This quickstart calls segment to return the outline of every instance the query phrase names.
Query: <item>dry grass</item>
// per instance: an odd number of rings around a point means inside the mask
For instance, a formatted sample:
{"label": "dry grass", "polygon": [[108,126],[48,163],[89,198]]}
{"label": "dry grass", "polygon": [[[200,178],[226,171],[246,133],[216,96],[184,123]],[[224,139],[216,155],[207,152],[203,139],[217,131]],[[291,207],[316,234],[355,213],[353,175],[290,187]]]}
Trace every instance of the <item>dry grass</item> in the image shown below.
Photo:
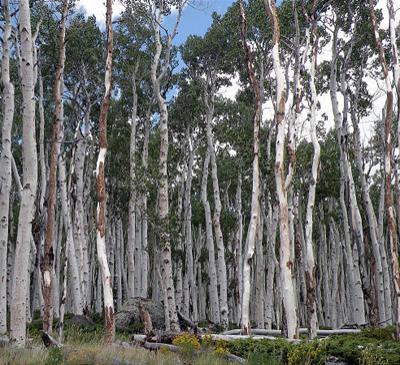
{"label": "dry grass", "polygon": [[183,359],[176,354],[167,351],[151,352],[143,349],[125,348],[96,344],[81,344],[79,345],[66,345],[61,349],[55,349],[49,350],[42,347],[34,347],[30,349],[22,349],[0,348],[0,365],[87,365],[91,364],[96,365],[124,364],[151,365],[229,365],[231,363],[210,353],[204,353],[189,359],[187,358]]}

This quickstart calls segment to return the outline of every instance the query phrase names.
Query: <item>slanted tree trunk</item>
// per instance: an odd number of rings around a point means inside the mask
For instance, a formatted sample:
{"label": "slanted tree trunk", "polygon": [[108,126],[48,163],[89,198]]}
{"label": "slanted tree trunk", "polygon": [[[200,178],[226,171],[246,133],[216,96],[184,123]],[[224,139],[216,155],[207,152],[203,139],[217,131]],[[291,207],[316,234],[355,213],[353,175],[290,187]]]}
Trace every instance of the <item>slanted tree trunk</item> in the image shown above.
{"label": "slanted tree trunk", "polygon": [[49,176],[49,184],[47,204],[47,226],[44,247],[44,256],[41,261],[42,283],[42,289],[44,301],[43,326],[43,330],[51,335],[52,331],[53,300],[51,275],[54,264],[54,227],[57,183],[57,164],[60,151],[61,142],[60,137],[62,125],[62,102],[63,104],[61,90],[62,86],[65,61],[65,24],[68,11],[68,0],[64,0],[62,10],[61,19],[59,27],[58,50],[58,62],[53,89],[53,94],[55,106],[53,122],[52,143],[50,159]]}
{"label": "slanted tree trunk", "polygon": [[29,0],[20,0],[19,13],[19,30],[21,42],[21,74],[22,96],[22,111],[23,129],[22,133],[23,145],[22,151],[23,165],[23,188],[21,192],[21,203],[18,224],[18,229],[15,253],[15,262],[13,274],[12,289],[12,297],[10,315],[10,320],[11,340],[18,346],[25,346],[26,336],[26,309],[27,307],[26,296],[28,285],[28,277],[32,223],[34,216],[34,205],[36,196],[37,184],[37,157],[35,131],[35,110],[34,87],[34,72],[30,10]]}
{"label": "slanted tree trunk", "polygon": [[108,146],[107,139],[107,116],[111,97],[113,42],[112,17],[112,0],[107,0],[106,5],[107,53],[105,77],[105,93],[101,104],[99,124],[99,144],[100,150],[98,155],[96,171],[96,188],[98,201],[96,218],[97,230],[97,254],[102,277],[104,304],[105,328],[105,339],[107,343],[113,343],[115,336],[115,328],[112,280],[106,253],[106,199],[105,176],[105,160]]}
{"label": "slanted tree trunk", "polygon": [[[258,231],[262,236],[262,229],[259,231],[260,219],[260,173],[259,162],[260,140],[260,126],[262,119],[262,94],[259,81],[257,80],[253,66],[253,59],[251,51],[246,39],[247,35],[247,21],[244,8],[243,0],[240,0],[241,29],[241,35],[242,45],[244,49],[247,71],[251,86],[255,94],[255,113],[253,127],[253,176],[251,206],[251,215],[247,237],[247,250],[245,258],[243,262],[243,291],[241,315],[242,315],[242,331],[244,335],[251,335],[250,314],[251,265],[256,243]],[[263,260],[263,257],[258,257],[257,260]],[[258,237],[262,243],[262,238]]]}
{"label": "slanted tree trunk", "polygon": [[12,167],[11,136],[14,113],[14,87],[10,79],[10,41],[12,29],[9,0],[5,0],[2,7],[5,21],[2,38],[2,51],[1,73],[2,77],[1,81],[3,90],[2,99],[2,113],[3,119],[1,135],[1,140],[2,152],[0,158],[0,254],[0,335],[4,335],[7,331],[7,251],[8,243],[9,221],[10,194],[12,179]]}
{"label": "slanted tree trunk", "polygon": [[[264,0],[265,9],[270,20],[273,32],[272,45],[272,56],[274,71],[276,79],[276,112],[275,119],[277,126],[275,167],[275,176],[277,193],[279,204],[280,248],[280,268],[281,286],[283,303],[287,328],[287,334],[290,339],[298,338],[298,318],[296,304],[296,298],[293,277],[293,263],[291,259],[291,245],[289,229],[289,223],[288,200],[287,190],[291,180],[285,179],[284,164],[286,125],[287,126],[285,114],[286,89],[284,79],[284,72],[281,65],[279,52],[280,32],[275,0]],[[287,177],[291,177],[290,173]]]}
{"label": "slanted tree trunk", "polygon": [[384,160],[385,184],[385,199],[387,218],[388,233],[391,256],[392,272],[394,284],[395,298],[395,303],[394,320],[396,327],[395,335],[397,340],[400,341],[400,273],[398,251],[398,241],[395,216],[393,203],[392,186],[392,168],[391,164],[392,158],[392,132],[393,110],[393,91],[389,76],[388,67],[386,62],[384,50],[379,33],[375,10],[375,0],[369,0],[369,6],[371,15],[371,19],[379,55],[379,60],[382,68],[382,72],[384,77],[387,97],[384,125],[385,135],[385,156]]}

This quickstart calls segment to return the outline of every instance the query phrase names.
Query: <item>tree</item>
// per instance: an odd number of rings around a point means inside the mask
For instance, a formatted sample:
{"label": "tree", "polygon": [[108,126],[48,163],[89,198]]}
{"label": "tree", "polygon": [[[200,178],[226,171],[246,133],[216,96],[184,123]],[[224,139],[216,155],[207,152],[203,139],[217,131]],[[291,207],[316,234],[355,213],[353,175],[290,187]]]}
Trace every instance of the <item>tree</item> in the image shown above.
{"label": "tree", "polygon": [[275,0],[264,0],[265,9],[271,23],[273,31],[272,44],[272,57],[276,82],[276,102],[275,121],[277,125],[276,147],[275,170],[276,189],[279,203],[280,250],[280,257],[279,257],[283,304],[285,312],[288,338],[298,338],[298,321],[296,303],[295,291],[293,279],[293,263],[290,258],[289,215],[287,190],[290,184],[292,176],[290,170],[285,179],[284,164],[285,138],[287,121],[285,117],[285,110],[286,92],[284,72],[280,60],[279,48],[280,34],[279,21],[276,8]]}
{"label": "tree", "polygon": [[98,155],[96,171],[96,184],[97,198],[98,202],[96,219],[97,231],[97,254],[102,276],[104,307],[105,339],[107,343],[113,343],[115,336],[115,329],[114,308],[111,275],[107,259],[106,248],[106,197],[105,174],[105,160],[108,146],[107,141],[107,116],[110,103],[112,88],[112,68],[113,46],[112,11],[112,0],[107,0],[106,5],[107,52],[105,75],[105,93],[101,105],[99,123],[99,144],[100,150]]}
{"label": "tree", "polygon": [[392,142],[393,99],[394,97],[391,83],[389,77],[388,67],[386,62],[384,49],[382,43],[379,33],[377,19],[375,12],[375,4],[374,0],[369,0],[369,7],[371,16],[371,20],[379,56],[379,60],[385,82],[386,92],[386,108],[384,118],[385,164],[384,172],[385,184],[385,199],[387,219],[389,242],[391,254],[391,258],[395,295],[395,323],[396,327],[395,334],[397,340],[400,341],[400,271],[398,253],[398,241],[392,191]]}
{"label": "tree", "polygon": [[49,172],[48,197],[47,225],[44,248],[44,257],[41,263],[42,281],[42,288],[44,300],[43,331],[50,333],[52,332],[53,300],[53,295],[52,272],[54,264],[54,250],[53,248],[54,234],[55,206],[56,202],[57,176],[57,166],[61,143],[60,137],[63,119],[62,108],[62,91],[63,76],[65,61],[65,38],[66,20],[69,4],[69,0],[64,0],[62,5],[61,18],[59,28],[59,37],[58,41],[59,51],[58,65],[56,71],[53,91],[55,108],[54,115],[51,154]]}
{"label": "tree", "polygon": [[251,331],[249,311],[250,303],[251,271],[251,261],[254,254],[255,244],[258,228],[260,224],[261,213],[260,208],[260,173],[259,162],[260,140],[260,127],[262,119],[262,94],[260,86],[264,83],[263,76],[258,82],[254,71],[251,51],[246,39],[247,31],[247,23],[243,0],[240,0],[241,29],[241,34],[249,80],[255,94],[254,138],[253,145],[254,152],[253,163],[253,181],[251,205],[251,219],[248,232],[247,241],[247,251],[244,262],[243,273],[243,289],[242,308],[241,312],[242,318],[242,331],[245,335],[249,335]]}
{"label": "tree", "polygon": [[[165,98],[161,91],[161,83],[164,82],[169,70],[172,42],[176,35],[183,8],[186,4],[186,0],[180,0],[175,4],[170,4],[166,2],[152,4],[149,13],[152,14],[151,20],[154,32],[155,42],[155,51],[151,71],[151,78],[155,97],[158,103],[160,118],[159,122],[160,136],[159,175],[160,176],[158,198],[158,214],[160,225],[161,271],[161,276],[163,281],[164,301],[166,320],[166,330],[180,331],[176,309],[174,284],[172,276],[172,266],[171,249],[168,222],[169,210],[168,167],[168,149],[169,145],[168,136],[168,110]],[[163,46],[161,41],[160,26],[165,15],[169,12],[172,5],[177,5],[178,12],[172,33],[167,36],[167,43],[164,50],[165,54],[164,63],[160,67],[160,62]]]}
{"label": "tree", "polygon": [[25,346],[26,336],[26,296],[28,285],[28,276],[27,278],[30,249],[30,245],[32,237],[32,222],[34,218],[34,205],[36,196],[37,182],[37,156],[35,134],[35,110],[34,87],[34,73],[33,46],[32,40],[30,6],[28,0],[21,0],[19,10],[19,31],[21,42],[21,78],[23,105],[22,109],[23,127],[23,133],[22,137],[24,142],[22,151],[23,163],[23,188],[21,192],[21,204],[18,222],[18,229],[15,253],[15,261],[12,284],[12,296],[10,315],[10,320],[11,340],[19,347]]}
{"label": "tree", "polygon": [[12,155],[11,148],[11,136],[14,113],[14,86],[10,79],[10,40],[12,32],[12,27],[9,0],[3,1],[3,10],[5,22],[2,43],[2,56],[1,71],[2,77],[1,81],[3,89],[2,106],[3,121],[1,135],[2,139],[1,141],[2,151],[0,159],[0,255],[1,259],[0,266],[0,335],[6,334],[7,330],[7,249],[8,243],[10,195],[11,185],[11,175],[12,171],[11,166]]}

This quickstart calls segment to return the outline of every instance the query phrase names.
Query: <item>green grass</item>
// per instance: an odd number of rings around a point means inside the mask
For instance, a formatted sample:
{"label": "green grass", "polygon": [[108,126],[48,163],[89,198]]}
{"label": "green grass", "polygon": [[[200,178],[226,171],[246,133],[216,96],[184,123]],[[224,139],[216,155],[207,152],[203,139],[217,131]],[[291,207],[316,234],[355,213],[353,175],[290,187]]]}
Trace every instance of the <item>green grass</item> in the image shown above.
{"label": "green grass", "polygon": [[[199,352],[197,344],[194,351],[182,351],[193,344],[188,336],[183,336],[178,345],[183,346],[180,355],[163,350],[152,352],[139,348],[126,348],[104,345],[102,324],[97,322],[88,327],[78,327],[69,325],[66,320],[65,335],[65,345],[60,349],[44,349],[40,337],[41,321],[36,320],[29,327],[28,333],[30,349],[20,349],[0,348],[0,365],[34,365],[38,364],[51,365],[111,364],[116,359],[140,365],[168,365],[172,364],[193,365],[226,365],[233,364],[223,358],[228,352],[246,359],[249,365],[323,365],[329,357],[334,357],[345,361],[350,365],[400,365],[400,343],[393,340],[393,328],[363,330],[360,334],[344,335],[310,341],[304,340],[297,344],[290,343],[283,339],[271,340],[255,340],[249,339],[226,342],[222,341],[213,342],[210,338],[203,338]],[[130,335],[122,333],[117,333],[117,339],[129,342]]]}
{"label": "green grass", "polygon": [[274,341],[268,340],[240,340],[232,342],[226,344],[229,352],[242,357],[248,359],[249,364],[260,365],[323,365],[329,357],[334,357],[345,361],[350,365],[400,365],[400,343],[393,340],[393,330],[392,326],[384,329],[371,329],[365,330],[358,334],[354,334],[335,336],[329,338],[310,341],[303,341],[299,344],[293,344],[280,339]]}

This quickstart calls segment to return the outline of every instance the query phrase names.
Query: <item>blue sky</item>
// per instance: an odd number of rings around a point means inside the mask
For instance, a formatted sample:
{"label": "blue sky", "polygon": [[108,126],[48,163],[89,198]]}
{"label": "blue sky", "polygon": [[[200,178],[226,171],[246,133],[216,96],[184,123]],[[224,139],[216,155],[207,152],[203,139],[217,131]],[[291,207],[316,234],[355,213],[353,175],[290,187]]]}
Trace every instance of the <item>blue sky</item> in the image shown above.
{"label": "blue sky", "polygon": [[[180,44],[184,43],[188,36],[192,34],[200,35],[200,36],[204,35],[211,24],[212,20],[211,16],[213,12],[217,12],[219,14],[224,14],[229,6],[233,3],[233,0],[210,0],[206,1],[201,1],[195,6],[187,6],[184,11],[176,38],[174,44]],[[175,20],[170,18],[165,20],[170,27]]]}

